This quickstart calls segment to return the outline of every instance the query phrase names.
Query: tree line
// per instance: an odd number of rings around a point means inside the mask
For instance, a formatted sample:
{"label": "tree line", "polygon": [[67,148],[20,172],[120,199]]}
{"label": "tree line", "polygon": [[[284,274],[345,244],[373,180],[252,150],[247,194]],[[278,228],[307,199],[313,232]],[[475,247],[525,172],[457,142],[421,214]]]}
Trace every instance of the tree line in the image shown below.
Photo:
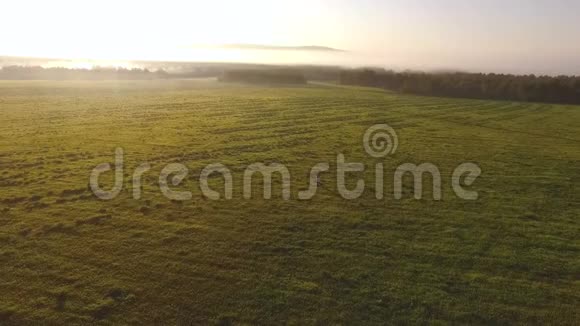
{"label": "tree line", "polygon": [[147,79],[168,78],[168,74],[162,70],[158,70],[154,72],[144,69],[135,68],[131,69],[104,67],[95,67],[91,69],[73,69],[58,67],[45,68],[38,66],[7,66],[0,68],[0,80],[78,80],[92,80],[115,79]]}
{"label": "tree line", "polygon": [[569,104],[580,104],[580,77],[574,76],[549,76],[471,73],[435,73],[413,72],[398,72],[376,69],[342,70],[339,77],[339,84],[384,88],[388,90],[419,95],[484,99],[556,103]]}
{"label": "tree line", "polygon": [[247,83],[270,84],[305,84],[307,81],[304,75],[300,71],[289,69],[240,69],[238,70],[234,70],[224,71],[223,75],[219,79],[220,81],[227,82],[242,82]]}
{"label": "tree line", "polygon": [[298,66],[294,67],[259,65],[225,64],[200,65],[196,67],[189,67],[185,66],[178,69],[174,69],[169,72],[160,68],[145,69],[135,68],[131,69],[110,67],[94,67],[90,69],[55,67],[46,68],[39,66],[19,66],[15,65],[0,67],[0,80],[89,80],[122,79],[126,80],[135,79],[156,79],[207,78],[218,78],[223,81],[284,84],[304,84],[308,80],[330,81],[334,82],[338,79],[340,68],[336,67],[308,66]]}

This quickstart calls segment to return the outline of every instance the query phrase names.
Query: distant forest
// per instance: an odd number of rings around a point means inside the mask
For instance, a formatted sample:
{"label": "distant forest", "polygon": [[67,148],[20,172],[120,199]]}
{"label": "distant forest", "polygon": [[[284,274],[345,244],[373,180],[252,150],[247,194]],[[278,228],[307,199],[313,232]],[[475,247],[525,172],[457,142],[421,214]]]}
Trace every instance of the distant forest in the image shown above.
{"label": "distant forest", "polygon": [[370,69],[360,69],[356,70],[344,70],[340,73],[339,84],[378,87],[388,90],[412,94],[432,96],[453,97],[518,101],[542,102],[569,104],[580,104],[580,77],[574,76],[562,76],[552,77],[548,76],[496,74],[454,73],[395,72],[391,71]]}
{"label": "distant forest", "polygon": [[245,70],[237,70],[225,71],[219,80],[225,82],[240,82],[264,84],[306,84],[307,81],[303,73],[295,70],[285,69],[260,70],[252,69]]}
{"label": "distant forest", "polygon": [[158,63],[142,62],[148,68],[137,68],[133,69],[102,67],[95,67],[91,69],[74,69],[61,67],[49,68],[44,68],[40,66],[20,65],[7,65],[0,68],[0,80],[77,80],[134,79],[185,78],[220,78],[224,80],[245,79],[250,82],[265,78],[275,82],[276,80],[303,83],[307,80],[334,82],[338,81],[341,68],[332,66],[278,66],[268,65],[213,63]]}
{"label": "distant forest", "polygon": [[93,80],[116,79],[148,79],[167,78],[168,74],[164,70],[159,70],[152,72],[147,69],[140,69],[136,68],[132,69],[103,67],[96,67],[92,69],[49,68],[34,66],[7,66],[0,69],[0,80]]}
{"label": "distant forest", "polygon": [[7,66],[0,68],[0,80],[126,80],[182,78],[218,78],[222,81],[233,82],[303,84],[309,81],[337,82],[343,85],[377,87],[403,93],[431,96],[555,103],[580,105],[580,76],[547,76],[451,72],[447,73],[397,72],[375,68],[346,70],[333,66],[281,66],[230,64],[195,64],[191,63],[179,67],[169,66],[173,71],[168,72],[160,67],[127,69],[123,68],[97,67],[90,69],[46,68],[38,66]]}

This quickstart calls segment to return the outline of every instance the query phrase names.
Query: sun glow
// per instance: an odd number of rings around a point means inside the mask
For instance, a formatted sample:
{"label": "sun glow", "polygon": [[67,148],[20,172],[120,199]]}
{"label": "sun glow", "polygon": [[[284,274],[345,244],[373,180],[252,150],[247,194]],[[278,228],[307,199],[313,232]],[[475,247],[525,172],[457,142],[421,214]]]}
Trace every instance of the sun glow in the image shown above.
{"label": "sun glow", "polygon": [[[2,0],[0,6],[1,56],[117,61],[192,61],[269,63],[332,64],[366,66],[370,65],[398,69],[448,69],[541,74],[580,74],[578,59],[580,44],[574,38],[580,31],[576,13],[580,10],[579,1],[502,1],[496,0],[468,4],[464,1],[391,0],[302,0],[282,1],[260,0],[166,0],[162,1],[112,0]],[[344,55],[327,58],[319,53],[303,53],[283,51],[253,51],[217,50],[211,47],[222,44],[254,44],[284,46],[318,45],[349,50],[355,58]],[[196,44],[211,45],[206,49],[195,48]],[[527,10],[521,11],[523,2]]]}
{"label": "sun glow", "polygon": [[[0,25],[0,30],[18,30],[13,33],[3,33],[0,55],[29,56],[51,58],[86,58],[100,60],[196,60],[211,57],[215,61],[231,60],[233,55],[219,51],[199,50],[193,51],[190,47],[195,44],[218,44],[241,43],[290,45],[317,44],[322,41],[314,38],[303,37],[301,28],[289,20],[296,16],[301,16],[303,20],[314,19],[312,11],[321,9],[303,0],[291,4],[260,0],[254,0],[251,5],[238,1],[214,1],[210,2],[169,0],[162,3],[135,1],[122,1],[104,0],[89,6],[83,1],[60,0],[50,1],[19,0],[0,5],[3,12],[22,13],[26,14],[3,15]],[[245,60],[246,53],[236,53],[237,60]],[[302,8],[309,8],[309,12],[299,13]],[[337,45],[324,43],[329,46]]]}

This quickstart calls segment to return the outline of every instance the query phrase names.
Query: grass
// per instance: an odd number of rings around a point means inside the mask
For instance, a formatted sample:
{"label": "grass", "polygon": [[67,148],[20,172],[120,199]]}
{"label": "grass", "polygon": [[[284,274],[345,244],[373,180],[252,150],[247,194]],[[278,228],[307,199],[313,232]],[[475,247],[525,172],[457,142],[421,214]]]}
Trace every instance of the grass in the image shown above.
{"label": "grass", "polygon": [[[69,82],[26,82],[0,82],[0,324],[114,323],[123,324],[373,324],[394,323],[519,324],[576,324],[580,318],[580,196],[580,107],[407,96],[370,89],[318,85],[282,88],[220,84],[210,81]],[[337,153],[344,153],[350,162],[363,161],[371,172],[375,163],[384,162],[386,178],[392,177],[398,164],[431,162],[439,167],[443,176],[443,201],[415,200],[409,190],[411,180],[406,180],[406,197],[394,201],[392,183],[387,178],[384,200],[375,200],[371,173],[364,174],[368,189],[359,200],[347,201],[338,196],[332,173],[323,174],[323,189],[310,201],[297,200],[296,192],[307,188],[309,168],[320,162],[330,162],[332,171]],[[241,176],[246,166],[257,161],[286,163],[293,175],[292,201],[281,200],[279,180],[272,200],[242,199]],[[99,163],[112,162],[116,146],[125,148],[125,187],[121,195],[112,201],[99,201],[87,188],[90,171]],[[233,200],[204,200],[196,176],[209,163],[223,163],[233,171],[236,185]],[[365,155],[361,138],[367,127],[385,122],[397,130],[400,144],[397,153],[382,160]],[[166,163],[183,163],[191,170],[188,179],[177,188],[194,193],[191,201],[173,202],[163,197],[157,186],[159,173]],[[461,162],[476,162],[484,171],[472,188],[479,191],[479,201],[466,201],[454,197],[449,176]],[[133,169],[147,161],[154,167],[146,175],[143,198],[132,200],[130,182]]]}

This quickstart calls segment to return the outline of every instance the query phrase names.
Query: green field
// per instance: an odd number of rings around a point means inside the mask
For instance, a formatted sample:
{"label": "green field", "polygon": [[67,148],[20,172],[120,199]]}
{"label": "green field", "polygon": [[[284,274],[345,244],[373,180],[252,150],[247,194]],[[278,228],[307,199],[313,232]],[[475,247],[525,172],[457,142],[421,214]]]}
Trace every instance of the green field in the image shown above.
{"label": "green field", "polygon": [[[203,324],[382,324],[386,323],[529,324],[577,325],[580,315],[580,107],[557,105],[419,97],[389,93],[381,90],[320,85],[297,87],[266,87],[223,84],[204,80],[196,81],[82,82],[0,82],[0,325],[9,324]],[[385,163],[385,199],[375,199],[372,172],[364,174],[368,189],[361,198],[348,201],[337,195],[334,172],[323,174],[322,187],[312,200],[297,200],[296,192],[307,188],[310,168],[320,162],[331,162],[331,172],[339,152],[353,162],[364,162],[370,172],[379,161]],[[292,200],[282,200],[280,180],[276,180],[273,199],[243,199],[240,183],[244,169],[253,162],[284,163],[292,172]],[[405,179],[405,197],[395,201],[391,179],[398,164],[407,163],[435,163],[443,176],[443,200],[413,199],[410,178]],[[121,195],[110,201],[98,200],[88,188],[90,171],[98,164],[113,161],[117,146],[125,151],[125,186]],[[199,171],[208,163],[223,163],[234,172],[234,199],[211,201],[202,196],[198,180]],[[400,138],[397,153],[380,160],[366,155],[361,141],[366,128],[381,123],[392,125]],[[167,200],[158,189],[158,174],[167,163],[183,163],[190,169],[189,177],[175,189],[192,191],[193,199],[182,202]],[[478,201],[456,199],[449,180],[454,168],[464,162],[476,162],[484,172],[470,188],[479,192]],[[142,199],[136,200],[131,197],[131,171],[146,161],[154,167],[147,175]],[[215,188],[223,184],[218,177],[211,179]]]}

